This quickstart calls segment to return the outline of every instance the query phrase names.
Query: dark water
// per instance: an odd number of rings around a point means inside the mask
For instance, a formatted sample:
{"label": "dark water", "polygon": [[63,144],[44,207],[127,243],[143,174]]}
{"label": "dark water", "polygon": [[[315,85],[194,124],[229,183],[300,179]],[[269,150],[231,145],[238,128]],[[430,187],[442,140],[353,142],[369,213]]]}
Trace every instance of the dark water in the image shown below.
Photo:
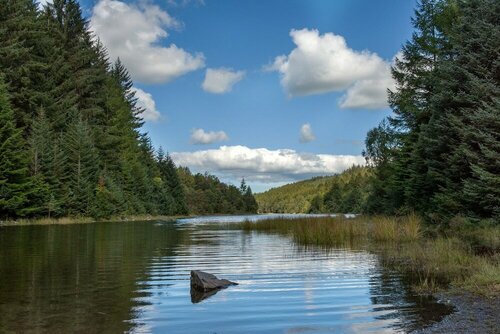
{"label": "dark water", "polygon": [[[287,238],[270,234],[195,229],[189,221],[161,222],[109,223],[78,225],[7,227],[0,228],[0,333],[243,333],[325,333],[406,332],[438,320],[451,310],[426,298],[414,298],[400,277],[378,265],[377,256],[364,251],[344,249],[328,250],[304,249],[295,245]],[[188,272],[192,269],[204,270],[240,283],[199,302],[191,302]]]}

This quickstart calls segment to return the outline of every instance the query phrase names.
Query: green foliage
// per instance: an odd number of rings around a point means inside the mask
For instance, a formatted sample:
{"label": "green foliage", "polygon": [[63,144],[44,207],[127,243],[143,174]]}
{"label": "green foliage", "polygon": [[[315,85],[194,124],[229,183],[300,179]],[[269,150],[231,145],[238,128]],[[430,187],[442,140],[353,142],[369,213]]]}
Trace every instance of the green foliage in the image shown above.
{"label": "green foliage", "polygon": [[311,178],[313,179],[298,182],[271,189],[261,194],[256,194],[256,198],[258,203],[260,212],[279,213],[310,213],[333,212],[337,213],[344,212],[360,212],[364,209],[370,184],[371,174],[370,168],[353,166],[342,173],[334,176]]}
{"label": "green foliage", "polygon": [[258,206],[251,190],[243,181],[245,191],[241,188],[223,183],[216,177],[207,173],[203,174],[199,173],[193,175],[188,168],[178,168],[178,172],[186,194],[188,211],[193,214],[212,214],[223,213],[236,214],[257,213]]}
{"label": "green foliage", "polygon": [[414,20],[415,31],[412,38],[403,48],[403,57],[396,62],[392,72],[398,86],[388,97],[395,115],[367,134],[365,155],[368,162],[375,166],[375,176],[367,208],[367,212],[394,213],[417,211],[431,220],[446,220],[456,215],[463,215],[478,218],[498,218],[500,213],[500,168],[499,161],[500,151],[498,130],[500,126],[499,85],[500,33],[498,27],[500,4],[492,0],[483,1],[423,0],[417,9]]}
{"label": "green foliage", "polygon": [[119,59],[113,64],[109,63],[106,48],[93,38],[78,2],[74,0],[54,0],[40,9],[37,3],[31,0],[0,0],[0,70],[7,84],[0,83],[0,216],[12,218],[23,216],[35,217],[90,216],[101,218],[123,215],[184,215],[190,213],[214,213],[257,212],[257,207],[249,186],[243,194],[234,186],[226,185],[209,175],[190,175],[183,178],[171,158],[161,151],[157,154],[147,135],[141,132],[143,109],[138,106],[130,76]]}
{"label": "green foliage", "polygon": [[28,156],[26,150],[24,138],[22,136],[22,130],[15,126],[14,114],[11,107],[6,87],[0,75],[0,217],[14,216],[24,216],[27,212],[25,206],[28,199],[28,195],[31,191],[32,181],[29,176],[28,165]]}

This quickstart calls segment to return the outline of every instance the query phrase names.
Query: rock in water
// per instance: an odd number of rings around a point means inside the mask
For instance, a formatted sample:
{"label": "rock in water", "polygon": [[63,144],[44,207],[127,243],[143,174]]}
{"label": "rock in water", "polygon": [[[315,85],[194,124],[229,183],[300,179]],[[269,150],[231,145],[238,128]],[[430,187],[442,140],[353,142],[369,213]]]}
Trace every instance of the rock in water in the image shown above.
{"label": "rock in water", "polygon": [[211,274],[197,270],[193,270],[191,273],[191,288],[194,289],[205,292],[217,289],[225,288],[231,285],[237,285],[237,283],[224,279],[219,279],[215,276]]}

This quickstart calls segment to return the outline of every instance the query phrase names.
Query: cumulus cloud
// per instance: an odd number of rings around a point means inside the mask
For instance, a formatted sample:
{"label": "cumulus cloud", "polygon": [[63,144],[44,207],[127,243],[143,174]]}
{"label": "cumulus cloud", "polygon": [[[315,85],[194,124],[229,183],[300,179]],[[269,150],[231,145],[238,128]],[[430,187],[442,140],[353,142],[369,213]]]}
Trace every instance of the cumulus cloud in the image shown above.
{"label": "cumulus cloud", "polygon": [[161,116],[160,112],[156,108],[156,104],[151,94],[146,92],[141,89],[137,88],[131,88],[135,92],[135,96],[137,99],[137,106],[145,110],[141,115],[142,118],[147,121],[155,121],[159,120]]}
{"label": "cumulus cloud", "polygon": [[187,166],[196,171],[208,171],[230,179],[237,180],[244,176],[247,180],[267,183],[288,182],[300,180],[314,176],[338,173],[350,167],[354,164],[363,165],[365,161],[362,156],[301,153],[288,149],[271,150],[264,148],[251,148],[244,146],[222,146],[217,149],[204,150],[192,152],[175,152],[170,155],[178,165]]}
{"label": "cumulus cloud", "polygon": [[299,141],[302,143],[307,143],[315,140],[315,136],[309,123],[306,123],[302,125],[300,131],[300,136]]}
{"label": "cumulus cloud", "polygon": [[377,78],[361,80],[354,83],[339,100],[339,106],[344,109],[382,109],[388,107],[388,89],[394,90],[395,84],[390,74],[390,68],[388,64],[386,72]]}
{"label": "cumulus cloud", "polygon": [[91,28],[107,48],[112,59],[120,58],[131,74],[134,80],[146,83],[161,83],[168,82],[191,71],[204,67],[204,56],[200,53],[192,54],[173,44],[164,47],[159,43],[168,36],[167,28],[178,29],[182,24],[158,6],[142,1],[135,5],[116,0],[100,0],[93,9],[90,22]]}
{"label": "cumulus cloud", "polygon": [[273,63],[265,68],[266,70],[277,71],[281,74],[281,83],[285,90],[292,96],[297,96],[335,92],[347,91],[340,101],[340,107],[345,108],[381,108],[387,106],[387,88],[393,87],[389,64],[375,53],[367,51],[357,51],[349,48],[343,37],[332,33],[327,33],[320,35],[318,30],[301,29],[289,32],[296,47],[289,54],[276,57]]}
{"label": "cumulus cloud", "polygon": [[203,129],[199,128],[197,129],[193,129],[191,133],[190,143],[198,145],[203,144],[211,144],[217,142],[226,141],[230,139],[224,131],[211,131],[207,132]]}
{"label": "cumulus cloud", "polygon": [[233,86],[238,82],[243,79],[245,75],[245,71],[235,71],[231,69],[224,68],[220,68],[214,69],[210,68],[206,70],[204,82],[202,83],[202,87],[205,91],[216,94],[223,94],[231,91]]}

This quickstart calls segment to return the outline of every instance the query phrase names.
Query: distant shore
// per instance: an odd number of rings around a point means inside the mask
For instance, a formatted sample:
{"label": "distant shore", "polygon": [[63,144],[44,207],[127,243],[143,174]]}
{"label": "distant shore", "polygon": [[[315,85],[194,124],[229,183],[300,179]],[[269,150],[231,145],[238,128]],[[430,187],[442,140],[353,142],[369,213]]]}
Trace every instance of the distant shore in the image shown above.
{"label": "distant shore", "polygon": [[60,225],[83,224],[93,223],[110,222],[119,222],[142,221],[146,221],[163,220],[168,221],[183,218],[195,217],[193,216],[173,216],[151,215],[132,215],[130,216],[119,216],[102,219],[97,219],[89,217],[72,217],[50,218],[23,219],[7,220],[0,220],[0,226],[18,226],[41,225]]}

